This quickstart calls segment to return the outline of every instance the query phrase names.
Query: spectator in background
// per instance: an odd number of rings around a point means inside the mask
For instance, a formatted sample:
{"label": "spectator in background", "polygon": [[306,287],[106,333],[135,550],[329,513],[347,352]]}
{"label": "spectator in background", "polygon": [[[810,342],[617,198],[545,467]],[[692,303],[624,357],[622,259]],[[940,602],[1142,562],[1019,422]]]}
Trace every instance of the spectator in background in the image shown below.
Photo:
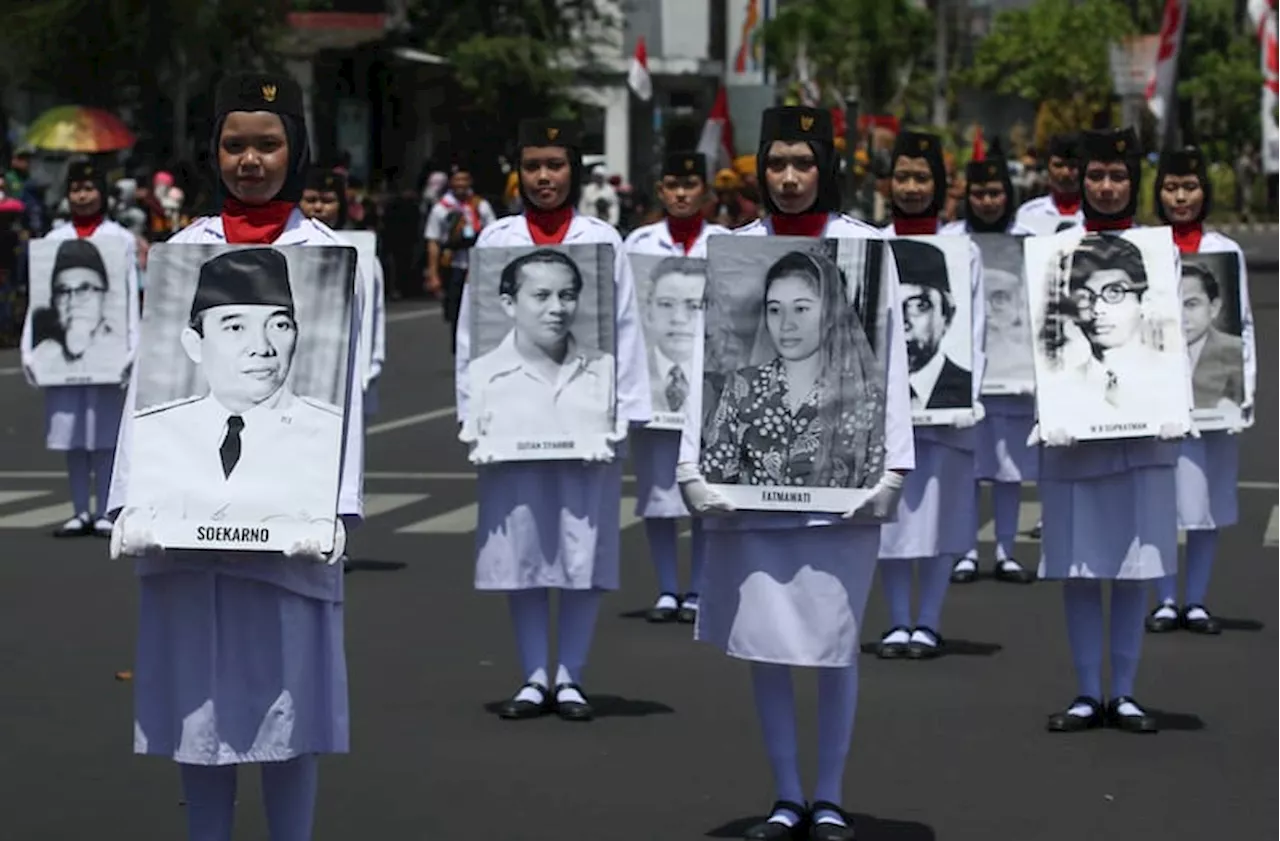
{"label": "spectator in background", "polygon": [[387,285],[387,294],[394,300],[421,296],[424,292],[423,229],[425,215],[421,208],[423,192],[412,183],[406,183],[398,195],[390,197],[384,207],[379,243],[385,264],[385,272],[390,281]]}
{"label": "spectator in background", "polygon": [[725,168],[715,174],[713,185],[714,200],[707,205],[706,216],[708,221],[731,229],[740,227],[759,218],[759,207],[743,195],[743,182],[734,170]]}
{"label": "spectator in background", "polygon": [[1254,181],[1258,173],[1258,167],[1257,156],[1251,143],[1246,143],[1235,163],[1236,189],[1236,206],[1243,222],[1250,222]]}
{"label": "spectator in background", "polygon": [[451,326],[452,341],[456,348],[457,318],[469,265],[469,252],[483,229],[498,219],[488,201],[474,194],[471,173],[466,169],[458,166],[449,179],[449,191],[443,195],[433,208],[427,219],[425,230],[427,245],[427,289],[432,290],[443,290],[444,301],[443,316]]}

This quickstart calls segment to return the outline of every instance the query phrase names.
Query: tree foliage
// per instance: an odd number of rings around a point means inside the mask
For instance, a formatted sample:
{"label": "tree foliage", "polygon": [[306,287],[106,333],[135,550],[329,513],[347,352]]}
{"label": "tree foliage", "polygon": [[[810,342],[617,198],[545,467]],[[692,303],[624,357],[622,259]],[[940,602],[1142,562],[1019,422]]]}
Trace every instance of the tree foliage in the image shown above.
{"label": "tree foliage", "polygon": [[763,27],[761,35],[769,63],[783,76],[790,76],[802,46],[810,65],[812,79],[820,81],[833,100],[856,90],[863,110],[872,114],[898,109],[913,77],[921,76],[914,57],[930,55],[933,29],[932,15],[908,0],[813,0],[809,2],[786,4]]}
{"label": "tree foliage", "polygon": [[1189,10],[1184,42],[1180,55],[1178,93],[1188,107],[1180,120],[1186,140],[1202,145],[1216,160],[1230,160],[1246,142],[1257,146],[1261,128],[1259,99],[1263,79],[1259,64],[1258,42],[1250,31],[1241,31],[1235,26],[1235,0],[1193,0]]}

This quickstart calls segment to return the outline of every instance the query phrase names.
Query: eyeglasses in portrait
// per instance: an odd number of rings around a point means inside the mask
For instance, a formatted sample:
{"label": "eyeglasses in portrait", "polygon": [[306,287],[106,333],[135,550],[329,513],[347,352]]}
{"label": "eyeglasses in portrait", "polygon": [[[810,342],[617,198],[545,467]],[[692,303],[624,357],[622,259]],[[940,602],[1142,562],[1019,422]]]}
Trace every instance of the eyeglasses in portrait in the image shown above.
{"label": "eyeglasses in portrait", "polygon": [[27,314],[31,370],[37,385],[43,387],[122,383],[129,360],[129,324],[128,255],[124,243],[116,239],[41,239],[29,242],[29,299],[31,304]]}
{"label": "eyeglasses in portrait", "polygon": [[649,428],[683,429],[685,412],[691,408],[690,396],[697,368],[694,363],[698,331],[703,329],[703,301],[707,267],[706,259],[633,253],[630,257],[636,287],[642,330],[645,338],[653,413]]}
{"label": "eyeglasses in portrait", "polygon": [[1191,373],[1193,408],[1192,417],[1196,428],[1205,431],[1225,429],[1244,422],[1242,407],[1245,402],[1242,299],[1238,257],[1233,253],[1195,253],[1182,255],[1180,291],[1182,322]]}
{"label": "eyeglasses in portrait", "polygon": [[1034,393],[1035,381],[1031,320],[1027,297],[1023,248],[1024,237],[998,233],[983,233],[970,236],[981,252],[984,274],[985,321],[985,364],[981,394],[988,395],[1017,395]]}
{"label": "eyeglasses in portrait", "polygon": [[703,399],[710,401],[702,432],[700,463],[705,479],[739,509],[828,512],[849,511],[882,476],[885,456],[886,302],[892,299],[882,262],[891,258],[882,241],[866,239],[816,240],[797,237],[717,237],[710,239],[706,293]]}
{"label": "eyeglasses in portrait", "polygon": [[899,237],[890,241],[897,266],[911,393],[912,419],[915,426],[950,426],[957,417],[973,414],[973,369],[971,247],[966,237],[950,236]]}
{"label": "eyeglasses in portrait", "polygon": [[185,244],[157,244],[149,257],[147,303],[142,323],[134,410],[128,455],[130,470],[126,505],[132,516],[149,514],[158,543],[171,548],[283,550],[299,540],[318,540],[325,549],[333,544],[351,369],[355,361],[353,313],[356,251],[348,247],[243,247]]}
{"label": "eyeglasses in portrait", "polygon": [[1070,231],[1054,236],[1027,239],[1025,248],[1035,346],[1037,414],[1042,428],[1062,429],[1077,440],[1155,436],[1164,425],[1189,429],[1191,402],[1190,372],[1182,327],[1180,280],[1175,269],[1175,253],[1169,228],[1142,228],[1117,234]]}
{"label": "eyeglasses in portrait", "polygon": [[594,243],[568,246],[487,248],[473,250],[468,284],[471,319],[471,352],[466,372],[470,385],[470,406],[463,437],[475,440],[469,456],[474,463],[515,461],[576,460],[611,451],[608,442],[616,423],[616,357],[614,251],[611,245]]}

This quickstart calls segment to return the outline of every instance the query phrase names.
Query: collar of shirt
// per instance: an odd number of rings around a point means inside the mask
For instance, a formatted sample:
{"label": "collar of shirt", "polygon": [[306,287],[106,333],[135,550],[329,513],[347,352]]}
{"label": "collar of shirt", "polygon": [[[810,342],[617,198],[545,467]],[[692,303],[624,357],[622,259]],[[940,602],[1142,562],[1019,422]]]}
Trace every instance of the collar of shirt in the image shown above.
{"label": "collar of shirt", "polygon": [[929,362],[919,370],[909,375],[909,384],[916,394],[921,408],[927,407],[933,390],[939,378],[946,359],[945,353],[939,348]]}
{"label": "collar of shirt", "polygon": [[282,388],[279,399],[274,405],[268,406],[266,401],[255,405],[251,408],[243,412],[235,413],[227,409],[211,392],[210,399],[218,411],[215,415],[219,429],[225,429],[228,419],[237,413],[244,422],[244,432],[248,433],[250,429],[258,430],[263,428],[270,415],[285,411],[293,406],[296,400],[295,395],[287,388]]}
{"label": "collar of shirt", "polygon": [[575,338],[570,334],[568,338],[568,348],[564,361],[560,364],[554,384],[547,381],[534,367],[530,366],[515,346],[515,332],[513,328],[495,352],[500,363],[494,370],[494,377],[512,374],[518,372],[529,378],[550,386],[558,393],[581,374],[589,373],[589,360],[579,349]]}
{"label": "collar of shirt", "polygon": [[671,370],[674,366],[680,369],[685,378],[686,385],[692,384],[692,380],[690,368],[685,364],[675,362],[666,357],[655,343],[654,350],[655,362],[664,387],[668,384]]}

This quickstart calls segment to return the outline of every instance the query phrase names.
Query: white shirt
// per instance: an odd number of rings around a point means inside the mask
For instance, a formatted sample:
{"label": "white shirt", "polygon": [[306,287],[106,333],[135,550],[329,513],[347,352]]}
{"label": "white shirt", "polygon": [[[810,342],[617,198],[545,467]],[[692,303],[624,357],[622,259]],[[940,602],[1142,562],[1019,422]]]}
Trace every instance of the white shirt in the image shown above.
{"label": "white shirt", "polygon": [[[465,229],[468,219],[461,202],[449,191],[432,206],[427,219],[424,232],[425,239],[444,245],[449,239],[451,225],[448,224],[448,217],[454,213],[462,214],[464,222],[463,235],[471,238],[477,236],[477,232],[473,232],[468,235]],[[481,197],[476,210],[483,230],[495,222],[497,218],[489,202]],[[469,268],[469,247],[452,251],[451,267],[461,269]]]}
{"label": "white shirt", "polygon": [[672,239],[667,221],[664,219],[658,222],[636,228],[624,239],[624,249],[629,254],[652,254],[706,259],[707,251],[707,244],[710,237],[731,234],[729,229],[714,223],[705,223],[688,254],[685,254],[683,247]]}
{"label": "white shirt", "polygon": [[364,309],[360,333],[359,361],[363,388],[366,392],[380,374],[385,360],[385,282],[383,266],[377,256],[378,245],[376,232],[361,230],[332,231],[336,237],[357,250],[358,258],[358,277],[368,304]]}
{"label": "white shirt", "polygon": [[1060,213],[1051,195],[1045,195],[1029,200],[1020,206],[1015,215],[1014,222],[1038,235],[1051,235],[1057,232],[1060,224],[1067,222],[1075,226],[1084,225],[1083,202],[1078,210],[1073,214],[1065,216]]}
{"label": "white shirt", "polygon": [[[938,235],[971,234],[975,233],[970,229],[968,219],[960,219],[948,223],[940,227],[938,231]],[[1026,236],[1035,235],[1034,231],[1027,227],[1018,223],[1015,216],[1004,233],[1017,236]]]}

